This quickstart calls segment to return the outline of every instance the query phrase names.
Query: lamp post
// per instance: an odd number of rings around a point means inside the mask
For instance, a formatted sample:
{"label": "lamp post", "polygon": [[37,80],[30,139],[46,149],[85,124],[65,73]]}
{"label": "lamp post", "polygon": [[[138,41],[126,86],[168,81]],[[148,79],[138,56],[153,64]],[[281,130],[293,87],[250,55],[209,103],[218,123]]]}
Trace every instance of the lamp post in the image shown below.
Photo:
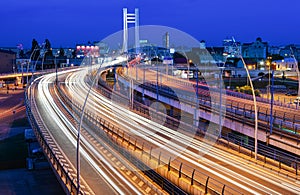
{"label": "lamp post", "polygon": [[76,153],[77,175],[77,195],[81,194],[80,193],[80,140],[81,130],[84,114],[86,106],[87,101],[92,88],[94,85],[97,77],[101,70],[101,63],[94,78],[90,86],[84,102],[81,111],[80,121],[79,123],[77,135],[77,148]]}
{"label": "lamp post", "polygon": [[41,69],[43,72],[44,68],[43,66],[46,54],[48,51],[49,50],[46,50],[43,55],[42,60],[42,67],[41,68],[43,69]]}
{"label": "lamp post", "polygon": [[[157,102],[159,102],[159,86],[158,75],[159,77],[158,72],[159,59],[157,49],[156,47],[156,50],[152,50],[155,52],[155,56],[156,64],[155,62],[156,70],[156,98]],[[158,112],[158,103],[156,105],[156,112]]]}
{"label": "lamp post", "polygon": [[[38,58],[42,55],[40,54],[37,59],[36,63],[35,64],[33,69],[32,67],[32,78],[33,76],[33,72],[36,68],[36,67],[38,60]],[[43,50],[45,48],[45,44],[43,42],[42,47]]]}
{"label": "lamp post", "polygon": [[222,87],[223,81],[223,72],[225,68],[226,60],[227,62],[228,55],[227,53],[223,53],[224,61],[223,66],[220,65],[219,67],[220,71],[219,76],[219,83],[220,81],[219,87],[220,89],[219,94],[219,131],[218,138],[221,138],[222,134],[222,105],[222,91],[223,85]]}
{"label": "lamp post", "polygon": [[23,79],[21,79],[22,83],[21,81],[22,87],[23,89],[24,85],[24,78],[23,73],[24,75],[23,66],[23,61],[21,64],[22,74],[21,78]]}
{"label": "lamp post", "polygon": [[[158,79],[158,62],[156,65],[156,93],[157,97],[156,98],[158,103],[159,99],[159,94]],[[158,112],[158,104],[156,104],[156,112]]]}
{"label": "lamp post", "polygon": [[135,64],[135,68],[136,74],[135,72],[136,76],[135,74],[136,78],[136,81],[138,81],[138,72],[137,61],[139,57],[137,54],[134,60],[135,60],[134,66]]}
{"label": "lamp post", "polygon": [[299,108],[299,104],[300,98],[299,100],[300,94],[300,75],[299,71],[298,62],[295,57],[293,53],[292,47],[291,49],[290,47],[292,54],[293,55],[291,55],[294,60],[296,69],[296,71],[298,79],[298,94],[296,102],[297,100],[297,110]]}
{"label": "lamp post", "polygon": [[257,155],[258,139],[258,122],[257,105],[256,98],[252,81],[246,64],[238,48],[234,38],[232,38],[237,48],[238,54],[241,59],[247,74],[248,79],[250,84],[251,90],[252,88],[252,93],[254,105],[255,122],[254,138],[255,140],[254,148],[255,156],[255,160],[257,160]]}
{"label": "lamp post", "polygon": [[169,65],[172,65],[172,63],[170,63],[170,60],[172,60],[172,56],[170,54],[170,50],[167,51],[169,51],[168,53],[165,49],[164,54],[165,54],[164,59],[165,59],[168,61],[164,64],[166,64],[166,74],[169,75]]}
{"label": "lamp post", "polygon": [[220,89],[219,94],[219,110],[220,108],[219,113],[219,133],[218,138],[221,138],[222,126],[221,122],[222,124],[222,91],[223,75],[223,70],[226,68],[223,66],[218,68],[220,68],[219,78],[220,80],[220,86],[219,84]]}
{"label": "lamp post", "polygon": [[269,66],[268,77],[268,85],[269,87],[267,89],[267,97],[269,103],[271,88],[271,66]]}
{"label": "lamp post", "polygon": [[199,125],[198,120],[199,122],[198,116],[197,118],[197,114],[199,107],[199,79],[198,66],[196,66],[196,105],[194,111],[194,125],[196,128],[197,129]]}
{"label": "lamp post", "polygon": [[270,134],[272,134],[273,126],[273,112],[274,96],[274,88],[273,90],[274,82],[274,70],[272,70],[272,76],[271,87],[270,85],[271,89],[271,102],[270,117]]}
{"label": "lamp post", "polygon": [[56,59],[56,57],[59,57],[57,55],[53,56],[55,57],[55,65],[56,79],[56,86],[58,82],[58,73],[57,75],[58,70],[56,69],[58,69]]}
{"label": "lamp post", "polygon": [[253,85],[248,69],[244,60],[242,56],[241,55],[241,59],[244,65],[245,71],[246,69],[247,76],[249,80],[250,86],[252,90],[252,94],[254,103],[254,107],[255,121],[255,130],[254,135],[255,143],[254,148],[255,146],[255,160],[257,160],[257,156],[258,140],[258,120],[257,109],[257,105],[256,98]]}
{"label": "lamp post", "polygon": [[29,60],[27,64],[27,84],[28,82],[28,77],[29,69],[29,65],[31,62],[31,58],[33,57],[33,53],[34,55],[38,49],[39,50],[40,49],[36,47],[39,47],[36,45],[35,49],[33,51],[30,56]]}
{"label": "lamp post", "polygon": [[187,79],[189,79],[189,61],[187,56],[185,52],[183,50],[182,52],[186,59],[187,65]]}
{"label": "lamp post", "polygon": [[[156,60],[152,61],[156,64],[154,64],[156,68],[156,101],[158,102],[159,100],[159,90],[158,83],[159,85],[158,78],[158,64],[159,60],[158,56],[157,47],[155,50],[152,46],[151,49],[151,54],[149,55],[150,59],[150,62],[152,66],[152,62],[151,55],[152,57],[152,52],[155,53],[154,59]],[[156,105],[156,112],[158,112],[158,103]]]}

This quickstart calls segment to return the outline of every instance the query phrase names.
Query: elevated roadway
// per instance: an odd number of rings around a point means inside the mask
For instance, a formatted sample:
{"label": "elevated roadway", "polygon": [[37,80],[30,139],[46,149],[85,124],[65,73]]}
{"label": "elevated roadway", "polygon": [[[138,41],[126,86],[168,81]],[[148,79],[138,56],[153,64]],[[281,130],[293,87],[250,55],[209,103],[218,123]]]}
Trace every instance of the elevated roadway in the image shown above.
{"label": "elevated roadway", "polygon": [[[196,194],[202,193],[247,194],[300,194],[300,188],[297,176],[287,177],[276,172],[253,163],[215,147],[213,143],[206,142],[200,139],[194,139],[193,132],[185,131],[175,131],[170,128],[161,125],[133,112],[129,108],[115,102],[99,93],[96,89],[92,89],[84,115],[84,122],[82,134],[81,149],[82,160],[81,165],[82,189],[83,193],[97,194],[106,193],[134,194],[165,193],[160,178],[157,174],[166,179],[164,183],[177,186],[182,190],[164,188],[168,192]],[[31,109],[33,114],[29,114],[31,121],[37,121],[36,133],[48,137],[51,141],[46,144],[55,146],[64,160],[60,168],[69,170],[70,183],[76,188],[76,168],[75,157],[77,124],[80,111],[91,84],[90,73],[86,67],[82,69],[60,72],[59,85],[55,87],[55,74],[49,74],[38,79],[29,87],[27,103]],[[151,169],[143,171],[143,166]],[[209,152],[203,153],[209,147]],[[48,150],[44,149],[46,155]]]}
{"label": "elevated roadway", "polygon": [[[218,124],[220,110],[216,110],[220,107],[218,96],[219,98],[220,90],[216,88],[209,89],[207,85],[200,82],[198,92],[198,100],[196,100],[196,83],[168,76],[157,72],[148,67],[146,72],[142,69],[129,68],[129,70],[125,68],[121,71],[117,71],[120,75],[117,79],[128,88],[133,88],[143,94],[155,99],[159,98],[160,101],[179,109],[184,110],[194,116],[195,121],[200,117]],[[274,105],[273,110],[273,131],[270,135],[270,123],[271,119],[270,110],[270,102],[258,97],[259,101],[257,102],[258,110],[259,128],[258,139],[264,142],[294,153],[300,155],[299,145],[300,137],[298,130],[300,129],[300,115],[297,108],[291,108],[287,105]],[[248,136],[254,137],[254,110],[253,101],[238,93],[222,90],[223,101],[222,104],[222,115],[226,117],[223,126]],[[195,102],[199,102],[200,110],[196,109]],[[156,89],[157,81],[159,86],[159,93],[158,95]],[[173,100],[174,96],[184,101]],[[130,86],[130,80],[134,80],[133,86]],[[169,89],[177,89],[175,93]],[[191,89],[194,94],[190,95],[192,91],[186,91]]]}

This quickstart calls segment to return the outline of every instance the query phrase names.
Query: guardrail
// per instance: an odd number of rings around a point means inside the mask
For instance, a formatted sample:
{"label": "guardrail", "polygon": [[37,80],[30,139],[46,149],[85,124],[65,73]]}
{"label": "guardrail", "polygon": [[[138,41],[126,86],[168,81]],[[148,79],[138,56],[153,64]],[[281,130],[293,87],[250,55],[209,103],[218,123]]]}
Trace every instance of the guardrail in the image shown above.
{"label": "guardrail", "polygon": [[[25,103],[27,116],[33,130],[42,149],[56,176],[63,188],[66,194],[72,194],[70,195],[81,194],[81,195],[88,194],[93,194],[93,193],[86,184],[80,184],[86,187],[82,189],[78,192],[77,184],[76,179],[76,169],[74,168],[49,132],[41,118],[37,109],[37,106],[34,97],[34,87],[35,83],[28,86],[25,92]],[[85,188],[85,191],[81,190]]]}
{"label": "guardrail", "polygon": [[[253,101],[253,96],[248,94],[237,92],[230,90],[226,89],[226,95],[230,95],[229,96],[241,98]],[[286,101],[284,98],[284,102],[278,100],[274,100],[273,104],[279,106],[284,106],[288,108],[297,109],[297,110],[299,109],[296,105],[290,104],[292,103],[290,99],[290,101]],[[191,85],[196,88],[197,84],[193,83],[184,81],[184,80],[176,78],[173,78],[169,76],[167,78],[168,81],[172,81],[174,83],[178,83],[184,85]],[[265,98],[261,97],[256,97],[256,100],[259,102],[266,103],[270,103],[270,99]],[[204,83],[199,82],[201,83],[198,83],[198,87],[201,89],[208,90],[208,89],[207,85],[203,82]],[[211,89],[209,90],[214,90],[212,89]]]}
{"label": "guardrail", "polygon": [[[300,115],[289,113],[290,110],[286,111],[283,108],[279,113],[275,111],[273,114],[273,124],[279,126],[278,130],[281,130],[282,132],[289,133],[294,132],[294,134],[298,134],[298,130],[300,130]],[[210,88],[204,83],[198,83],[198,85],[193,82],[187,81],[167,75],[160,74],[159,78],[160,77],[165,76],[167,80],[173,83],[177,83],[183,86],[189,86],[195,89],[195,91],[198,86],[198,99],[199,103],[206,101],[210,101],[210,95],[211,92],[218,94],[220,93],[219,89],[214,88]],[[179,97],[190,102],[194,103],[197,101],[195,97],[190,97],[184,92],[180,93],[179,89],[176,94],[169,88],[161,84],[159,80],[159,83],[151,81],[153,82],[144,82],[141,86],[153,91],[156,90],[156,85],[158,88],[158,90],[161,94],[174,97]],[[241,103],[240,105],[239,102],[234,109],[244,113],[250,113],[254,116],[254,106],[250,104]],[[245,99],[253,101],[253,96],[229,90],[225,90],[226,95]],[[261,116],[265,114],[265,117],[261,117],[260,120],[263,120],[269,123],[271,117],[270,114],[270,109],[264,109],[258,106],[258,115]],[[288,109],[294,109],[295,112],[297,112],[297,105],[286,104],[279,101],[275,101],[272,103],[276,106],[282,106]],[[233,108],[233,104],[237,104],[231,100],[226,99],[226,108]],[[257,102],[266,103],[270,103],[270,100],[261,97],[257,97]],[[121,75],[127,80],[130,79],[125,75]],[[216,107],[219,107],[218,102],[215,102]],[[133,82],[137,85],[141,83]],[[153,69],[149,71],[155,72]],[[231,111],[227,109],[227,113]],[[210,102],[211,106],[212,102]]]}
{"label": "guardrail", "polygon": [[[162,177],[157,173],[149,167],[147,165],[121,145],[120,145],[116,142],[115,142],[109,137],[108,136],[103,129],[112,128],[114,128],[112,124],[110,122],[103,119],[95,115],[92,118],[90,113],[86,111],[84,114],[83,120],[87,125],[91,125],[92,123],[94,129],[96,129],[97,134],[107,143],[122,155],[133,164],[137,167],[141,168],[142,167],[143,167],[142,172],[148,176],[154,181],[159,181],[161,182],[157,183],[162,189],[167,190],[168,190],[169,193],[174,194],[186,194],[186,192],[185,192],[177,186],[173,184],[166,179]],[[71,101],[61,90],[57,90],[62,98],[69,106],[73,108],[73,115],[74,113],[78,116],[81,116],[82,106],[76,103]],[[124,136],[128,135],[124,133]]]}
{"label": "guardrail", "polygon": [[[171,159],[171,157],[167,157],[167,153],[159,152],[154,153],[152,147],[150,147],[142,140],[133,139],[131,135],[122,130],[105,120],[91,113],[86,113],[86,122],[92,122],[95,126],[99,128],[99,134],[102,134],[102,137],[109,137],[108,141],[114,143],[114,147],[128,159],[132,162],[159,185],[169,193],[174,194],[178,194],[178,186],[187,193],[195,193],[201,191],[211,194],[241,194],[238,190],[225,185],[220,182],[196,169],[189,166],[176,159]],[[104,128],[105,134],[103,131]]]}
{"label": "guardrail", "polygon": [[[143,141],[135,139],[131,139],[131,136],[124,131],[116,127],[111,123],[100,117],[89,112],[84,113],[84,120],[86,123],[90,123],[98,130],[97,132],[104,140],[108,142],[118,151],[128,159],[136,166],[141,168],[141,170],[149,170],[145,172],[146,175],[150,174],[152,179],[157,182],[164,189],[168,190],[169,193],[177,194],[177,191],[172,188],[179,186],[187,193],[191,193],[191,189],[213,194],[240,194],[239,191],[223,184],[203,173],[184,164],[178,160],[162,157],[165,154],[159,153],[154,154],[151,148]],[[150,160],[157,160],[158,165],[163,164],[168,165],[167,168],[168,172],[160,172],[162,168],[158,171],[155,167],[147,165],[147,161],[143,160],[142,164],[140,160],[146,157]],[[70,99],[63,94],[65,93],[59,93],[68,104],[74,106],[76,114],[80,114],[81,110],[81,106],[69,100]],[[175,183],[173,182],[178,179],[183,180],[189,180],[188,183]],[[143,155],[138,157],[138,159],[135,158],[137,149]],[[129,154],[127,150],[133,148]],[[183,185],[188,185],[189,190]],[[169,184],[172,180],[173,185]],[[105,95],[109,96],[109,92]],[[206,178],[204,182],[203,178]],[[154,175],[154,171],[156,171]]]}
{"label": "guardrail", "polygon": [[[291,114],[283,111],[279,113],[274,110],[273,117],[273,125],[278,126],[277,130],[282,130],[280,131],[288,133],[295,132],[292,134],[299,134],[298,130],[300,130],[300,116],[295,114]],[[242,103],[226,100],[226,113],[233,113],[236,115],[244,116],[245,117],[254,118],[254,105],[249,105]],[[176,90],[176,94],[169,88],[163,85],[159,85],[158,88],[159,94],[166,96],[171,98],[178,97],[182,100],[186,100],[188,104],[189,103],[195,104],[197,100],[195,97],[191,97]],[[210,98],[207,94],[202,94],[200,93],[198,97],[198,101],[200,105],[212,107],[213,103],[217,109],[219,106],[218,102],[212,102]],[[271,117],[269,108],[262,108],[258,107],[258,115],[259,119],[269,123]],[[152,82],[147,83],[142,83],[141,87],[156,93],[157,84]]]}
{"label": "guardrail", "polygon": [[[286,170],[288,175],[293,177],[298,175],[299,170],[300,158],[296,155],[286,154],[288,153],[259,143],[259,147],[258,151],[259,155],[258,161],[259,160],[265,164],[268,164],[274,166],[283,171]],[[234,138],[227,135],[222,135],[222,139],[218,139],[218,143],[226,146],[240,153],[242,152],[250,157],[254,157],[254,142],[250,139],[248,143],[243,143],[243,141]],[[179,122],[186,131],[190,130],[194,133],[196,128],[198,135],[204,135],[206,129],[197,129],[200,127],[195,127],[192,125],[183,123],[170,116],[158,112],[153,116],[157,120],[166,119],[165,126],[174,127],[178,127]],[[253,116],[254,111],[244,111],[245,107],[238,111],[238,107],[231,106],[231,109],[234,110],[233,114],[229,116],[233,119],[240,121],[242,124],[253,125],[253,121],[251,120],[251,116]],[[144,116],[148,118],[149,110],[150,108],[140,103],[135,101],[134,104],[133,109],[137,111]],[[103,86],[97,90],[108,98],[110,98],[111,90],[104,81],[99,83]],[[199,100],[201,108],[207,111],[211,110],[211,103],[210,99],[204,98]],[[123,103],[127,101],[121,99],[129,98],[124,95],[118,94],[120,99],[115,98],[114,101],[120,100],[118,103]],[[260,119],[261,117],[267,118],[269,116],[265,113],[259,112]],[[270,124],[266,123],[267,124],[261,124],[261,127],[268,128]],[[241,119],[240,114],[246,117],[245,119]],[[293,133],[290,135],[294,135]],[[300,141],[298,137],[299,143]]]}
{"label": "guardrail", "polygon": [[[283,174],[288,176],[297,178],[299,174],[300,164],[300,157],[295,156],[288,153],[289,152],[284,152],[263,144],[259,142],[258,145],[258,160],[260,161],[266,165],[271,165],[275,167],[276,167],[283,172]],[[254,140],[250,139],[245,140],[242,136],[240,136],[232,134],[228,134],[227,136],[222,136],[223,140],[219,140],[219,144],[223,145],[226,147],[251,157],[251,158],[254,157]]]}

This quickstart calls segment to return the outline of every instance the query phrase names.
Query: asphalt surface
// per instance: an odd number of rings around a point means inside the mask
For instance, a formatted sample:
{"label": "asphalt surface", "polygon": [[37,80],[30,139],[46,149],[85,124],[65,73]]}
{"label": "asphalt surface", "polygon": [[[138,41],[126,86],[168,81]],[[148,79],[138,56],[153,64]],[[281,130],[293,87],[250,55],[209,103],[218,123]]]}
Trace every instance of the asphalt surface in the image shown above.
{"label": "asphalt surface", "polygon": [[[7,195],[35,195],[40,194],[47,195],[54,194],[58,195],[65,194],[55,176],[47,161],[44,159],[35,163],[35,167],[32,171],[25,168],[2,170],[0,172],[0,194]],[[26,117],[26,114],[24,104],[24,90],[9,90],[8,94],[6,89],[0,89],[0,141],[19,134],[24,134],[24,129],[29,127],[22,127],[12,128],[11,125],[15,119],[20,119]]]}

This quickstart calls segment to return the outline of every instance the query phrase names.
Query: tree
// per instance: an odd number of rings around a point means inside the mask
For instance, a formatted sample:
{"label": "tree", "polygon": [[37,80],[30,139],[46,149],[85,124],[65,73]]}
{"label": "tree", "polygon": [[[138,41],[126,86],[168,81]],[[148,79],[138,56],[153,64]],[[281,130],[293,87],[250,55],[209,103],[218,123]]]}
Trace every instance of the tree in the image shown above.
{"label": "tree", "polygon": [[65,52],[63,48],[61,47],[59,51],[59,57],[64,57],[65,56]]}
{"label": "tree", "polygon": [[24,57],[25,59],[25,54],[23,49],[21,50],[20,50],[19,54],[19,58],[23,59]]}
{"label": "tree", "polygon": [[[252,90],[250,86],[247,85],[239,87],[237,86],[235,91],[246,94],[250,94],[248,95],[252,94]],[[254,91],[255,96],[261,97],[260,96],[261,94],[260,90],[256,89]]]}
{"label": "tree", "polygon": [[36,60],[39,58],[40,54],[40,48],[37,41],[35,40],[37,39],[33,39],[32,42],[31,52],[30,55],[31,55],[31,59]]}
{"label": "tree", "polygon": [[38,43],[35,38],[34,40],[33,38],[32,42],[31,53],[36,49],[40,48],[39,47]]}
{"label": "tree", "polygon": [[46,51],[45,56],[51,56],[52,58],[53,54],[50,41],[47,39],[45,41],[45,49],[46,49],[45,53]]}
{"label": "tree", "polygon": [[45,41],[45,49],[49,50],[50,48],[51,50],[51,44],[49,40],[47,38]]}

